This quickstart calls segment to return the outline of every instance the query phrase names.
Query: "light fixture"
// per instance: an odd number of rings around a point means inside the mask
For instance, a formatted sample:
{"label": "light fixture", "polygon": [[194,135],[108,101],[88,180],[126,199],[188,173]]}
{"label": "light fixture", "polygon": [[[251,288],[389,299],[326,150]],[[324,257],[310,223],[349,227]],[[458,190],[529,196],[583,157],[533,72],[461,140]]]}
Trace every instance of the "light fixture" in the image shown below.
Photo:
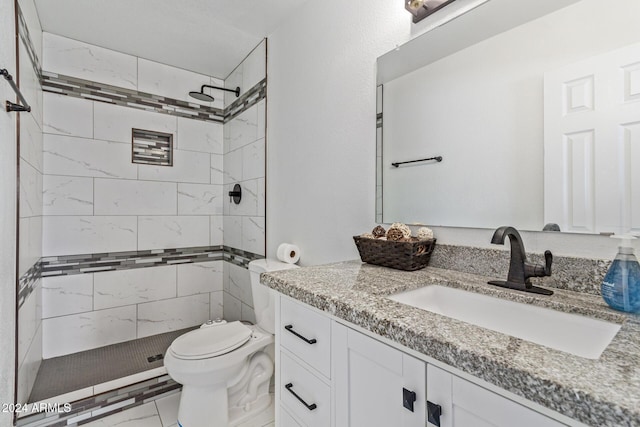
{"label": "light fixture", "polygon": [[197,99],[201,101],[210,102],[214,102],[214,97],[208,94],[204,93],[204,87],[225,91],[234,92],[237,98],[240,94],[240,87],[236,87],[235,89],[230,89],[203,84],[199,93],[198,91],[193,91],[189,92],[190,96]]}
{"label": "light fixture", "polygon": [[412,13],[413,17],[413,23],[416,23],[440,9],[445,6],[451,3],[456,0],[404,0],[405,4],[405,9]]}

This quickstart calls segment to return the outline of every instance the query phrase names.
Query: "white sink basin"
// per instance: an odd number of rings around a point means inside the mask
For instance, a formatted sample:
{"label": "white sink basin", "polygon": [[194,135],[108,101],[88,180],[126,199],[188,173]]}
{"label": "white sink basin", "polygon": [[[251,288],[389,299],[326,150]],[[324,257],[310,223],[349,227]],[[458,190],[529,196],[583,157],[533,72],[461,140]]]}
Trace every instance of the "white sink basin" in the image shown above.
{"label": "white sink basin", "polygon": [[620,329],[621,325],[578,315],[561,312],[545,308],[511,301],[438,285],[432,285],[394,295],[387,297],[395,301],[495,331],[585,358],[598,359]]}

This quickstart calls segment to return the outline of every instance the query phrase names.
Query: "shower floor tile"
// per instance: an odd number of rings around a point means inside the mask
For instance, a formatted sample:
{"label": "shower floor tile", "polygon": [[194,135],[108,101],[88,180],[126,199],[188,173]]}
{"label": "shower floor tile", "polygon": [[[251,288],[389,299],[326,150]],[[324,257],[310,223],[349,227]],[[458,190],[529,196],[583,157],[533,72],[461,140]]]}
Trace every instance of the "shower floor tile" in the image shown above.
{"label": "shower floor tile", "polygon": [[[163,360],[159,358],[153,359],[158,355],[164,355],[171,342],[180,335],[196,328],[193,327],[129,341],[72,354],[48,359],[42,361],[29,401],[38,402],[57,396],[138,374],[150,370],[163,367]],[[117,384],[112,388],[118,388]]]}

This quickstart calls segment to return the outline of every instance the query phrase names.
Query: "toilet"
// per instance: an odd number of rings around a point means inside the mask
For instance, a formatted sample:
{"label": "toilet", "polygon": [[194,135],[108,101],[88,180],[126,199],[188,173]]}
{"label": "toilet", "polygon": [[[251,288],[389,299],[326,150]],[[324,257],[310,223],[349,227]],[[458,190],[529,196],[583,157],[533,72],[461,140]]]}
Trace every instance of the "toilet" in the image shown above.
{"label": "toilet", "polygon": [[183,385],[178,414],[178,427],[219,427],[234,426],[251,418],[268,407],[271,403],[269,384],[274,371],[273,352],[275,325],[275,300],[273,291],[259,283],[261,273],[296,268],[298,266],[273,260],[261,259],[248,263],[257,325],[248,325],[239,321],[227,322],[223,320],[209,321],[197,329],[182,335],[174,340],[165,355],[164,364],[170,376],[177,382]]}

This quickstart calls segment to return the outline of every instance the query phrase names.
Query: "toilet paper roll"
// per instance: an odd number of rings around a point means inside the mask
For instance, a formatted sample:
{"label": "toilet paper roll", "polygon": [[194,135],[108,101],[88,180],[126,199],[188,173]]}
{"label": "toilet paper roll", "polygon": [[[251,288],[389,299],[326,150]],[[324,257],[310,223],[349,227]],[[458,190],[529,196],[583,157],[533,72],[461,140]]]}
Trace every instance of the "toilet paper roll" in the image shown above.
{"label": "toilet paper roll", "polygon": [[288,243],[284,243],[278,246],[277,253],[277,257],[280,261],[291,264],[294,264],[298,262],[300,258],[300,250],[298,246]]}

